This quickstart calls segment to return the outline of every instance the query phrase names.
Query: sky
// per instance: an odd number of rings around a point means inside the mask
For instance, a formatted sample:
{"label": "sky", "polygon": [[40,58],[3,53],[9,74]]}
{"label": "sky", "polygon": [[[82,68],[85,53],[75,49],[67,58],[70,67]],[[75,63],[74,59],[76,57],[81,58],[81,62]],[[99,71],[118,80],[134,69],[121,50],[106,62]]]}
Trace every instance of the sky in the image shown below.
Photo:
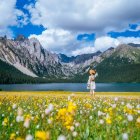
{"label": "sky", "polygon": [[139,0],[76,0],[0,0],[0,36],[7,35],[8,38],[16,38],[17,35],[22,34],[28,38],[34,37],[38,39],[44,48],[52,52],[57,53],[61,53],[69,55],[69,56],[95,52],[99,50],[104,51],[110,47],[116,47],[120,44],[125,43],[133,43],[140,44],[140,4]]}

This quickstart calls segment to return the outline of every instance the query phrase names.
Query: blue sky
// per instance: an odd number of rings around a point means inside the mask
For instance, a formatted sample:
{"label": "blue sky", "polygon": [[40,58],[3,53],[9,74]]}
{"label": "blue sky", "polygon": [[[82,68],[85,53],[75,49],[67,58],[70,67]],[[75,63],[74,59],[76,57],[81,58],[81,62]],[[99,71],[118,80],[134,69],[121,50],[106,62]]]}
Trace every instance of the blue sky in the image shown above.
{"label": "blue sky", "polygon": [[76,0],[53,0],[49,1],[43,0],[2,0],[0,3],[0,35],[2,36],[6,34],[9,38],[15,38],[19,34],[24,34],[27,38],[36,37],[40,41],[43,47],[53,52],[59,53],[59,52],[68,54],[69,55],[76,55],[85,52],[85,53],[94,52],[100,50],[104,51],[106,49],[111,46],[115,47],[121,43],[130,43],[128,42],[136,43],[140,43],[140,20],[139,13],[138,9],[140,8],[139,0],[129,0],[129,4],[127,0],[106,0],[106,2],[103,0],[94,1],[96,0],[80,0],[74,1]]}

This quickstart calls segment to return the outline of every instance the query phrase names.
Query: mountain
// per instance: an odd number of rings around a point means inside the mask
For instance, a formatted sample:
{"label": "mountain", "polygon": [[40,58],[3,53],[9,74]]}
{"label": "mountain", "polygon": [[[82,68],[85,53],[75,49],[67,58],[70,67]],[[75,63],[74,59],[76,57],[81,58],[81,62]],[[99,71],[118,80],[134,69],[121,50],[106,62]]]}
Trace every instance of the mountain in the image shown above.
{"label": "mountain", "polygon": [[140,44],[129,43],[128,45],[135,47],[140,47]]}
{"label": "mountain", "polygon": [[0,38],[0,59],[4,61],[13,66],[19,70],[23,73],[30,76],[35,77],[43,77],[50,78],[48,77],[58,78],[62,76],[65,76],[65,73],[66,71],[64,67],[62,69],[62,66],[58,59],[58,56],[49,52],[43,48],[38,40],[34,38],[28,39],[22,36],[18,37],[14,40],[12,40],[4,38]]}
{"label": "mountain", "polygon": [[93,58],[95,56],[99,56],[101,53],[101,51],[97,51],[96,53],[86,54],[85,54],[74,56],[69,57],[64,54],[59,54],[59,58],[61,62],[65,63],[69,63],[72,62],[76,64],[82,63]]}
{"label": "mountain", "polygon": [[[20,35],[14,39],[8,39],[5,37],[0,37],[0,62],[1,66],[0,77],[9,77],[9,72],[11,76],[11,83],[25,83],[48,82],[86,82],[88,77],[88,72],[89,68],[93,67],[98,70],[99,75],[97,79],[98,82],[140,82],[140,71],[139,67],[140,63],[140,50],[138,45],[130,44],[122,44],[115,48],[112,47],[103,52],[98,51],[94,53],[88,54],[84,54],[70,57],[64,54],[58,54],[52,53],[43,48],[40,42],[36,38],[32,38],[28,39],[22,35]],[[10,83],[6,81],[4,82],[1,78],[0,83]],[[3,74],[5,66],[6,68],[5,74]],[[16,71],[16,73],[13,72]]]}
{"label": "mountain", "polygon": [[[140,82],[140,51],[139,49],[129,45],[124,44],[120,45],[116,48],[111,50],[113,51],[106,54],[107,51],[103,52],[100,57],[104,57],[104,59],[96,66],[96,70],[97,70],[99,75],[96,80],[98,82]],[[87,73],[83,75],[83,81],[86,81],[86,78],[88,74]],[[94,66],[94,61],[93,64]]]}

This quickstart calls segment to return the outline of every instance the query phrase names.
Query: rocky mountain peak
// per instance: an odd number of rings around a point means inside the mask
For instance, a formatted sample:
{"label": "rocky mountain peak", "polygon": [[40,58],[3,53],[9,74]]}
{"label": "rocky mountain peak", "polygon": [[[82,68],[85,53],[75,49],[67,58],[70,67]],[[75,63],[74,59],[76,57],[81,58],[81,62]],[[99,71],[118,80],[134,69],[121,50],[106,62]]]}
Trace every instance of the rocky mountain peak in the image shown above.
{"label": "rocky mountain peak", "polygon": [[15,41],[25,41],[27,39],[24,35],[20,34],[15,38]]}

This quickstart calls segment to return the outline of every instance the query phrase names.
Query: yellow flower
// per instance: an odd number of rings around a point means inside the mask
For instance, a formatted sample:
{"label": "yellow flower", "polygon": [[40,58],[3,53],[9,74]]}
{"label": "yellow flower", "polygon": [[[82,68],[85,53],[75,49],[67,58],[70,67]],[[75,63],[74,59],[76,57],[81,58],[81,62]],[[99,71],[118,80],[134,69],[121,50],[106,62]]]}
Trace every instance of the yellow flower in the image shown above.
{"label": "yellow flower", "polygon": [[4,118],[3,123],[1,123],[5,126],[7,126],[8,122],[8,118]]}
{"label": "yellow flower", "polygon": [[139,127],[140,127],[140,116],[139,116],[136,121],[136,126]]}
{"label": "yellow flower", "polygon": [[119,119],[117,120],[122,120],[122,116],[119,115],[117,118]]}
{"label": "yellow flower", "polygon": [[85,107],[90,109],[91,107],[92,109],[92,105],[88,103],[87,104],[86,102]]}
{"label": "yellow flower", "polygon": [[19,137],[17,137],[16,140],[25,140],[23,138]]}
{"label": "yellow flower", "polygon": [[8,111],[12,110],[11,109],[11,107],[8,107]]}
{"label": "yellow flower", "polygon": [[38,140],[49,140],[49,133],[47,131],[47,133],[44,131],[36,131],[35,134],[35,139]]}
{"label": "yellow flower", "polygon": [[14,140],[16,135],[15,133],[11,133],[10,138],[10,140]]}
{"label": "yellow flower", "polygon": [[112,122],[111,118],[109,117],[106,118],[106,123],[109,124],[113,123]]}

